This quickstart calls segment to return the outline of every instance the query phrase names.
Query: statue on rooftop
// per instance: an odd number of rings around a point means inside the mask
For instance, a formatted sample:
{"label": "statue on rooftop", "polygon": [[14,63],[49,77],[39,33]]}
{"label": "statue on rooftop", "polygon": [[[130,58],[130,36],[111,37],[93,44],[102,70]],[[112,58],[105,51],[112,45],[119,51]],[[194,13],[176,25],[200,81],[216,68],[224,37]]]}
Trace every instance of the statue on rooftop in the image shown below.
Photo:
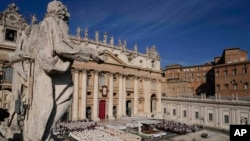
{"label": "statue on rooftop", "polygon": [[113,47],[114,43],[114,37],[112,35],[110,38],[110,45],[112,45]]}
{"label": "statue on rooftop", "polygon": [[134,46],[134,50],[137,54],[138,50],[138,45],[136,43]]}
{"label": "statue on rooftop", "polygon": [[36,24],[37,20],[36,15],[32,15],[31,20],[31,25],[32,25]]}
{"label": "statue on rooftop", "polygon": [[[56,123],[68,109],[72,102],[73,86],[71,68],[74,60],[86,62],[87,61],[92,60],[98,63],[103,63],[103,60],[99,56],[96,50],[86,47],[79,46],[71,42],[68,33],[68,21],[70,16],[66,7],[61,1],[54,0],[48,4],[46,16],[40,24],[33,26],[29,37],[24,38],[21,42],[19,47],[13,54],[9,54],[10,62],[18,64],[16,70],[13,70],[20,72],[12,79],[22,80],[15,83],[16,86],[13,86],[14,95],[18,95],[22,97],[20,100],[21,102],[21,108],[25,116],[23,121],[24,125],[22,128],[24,141],[47,141],[51,139],[51,132]],[[24,91],[23,87],[28,88]],[[24,70],[28,68],[28,71]]]}
{"label": "statue on rooftop", "polygon": [[123,42],[123,47],[122,45],[123,49],[126,49],[127,43],[125,39]]}
{"label": "statue on rooftop", "polygon": [[122,42],[120,38],[119,37],[118,43],[118,47],[122,47]]}
{"label": "statue on rooftop", "polygon": [[81,27],[78,27],[77,30],[77,37],[80,37],[82,31]]}
{"label": "statue on rooftop", "polygon": [[87,39],[88,39],[88,28],[85,28],[84,34],[84,38]]}
{"label": "statue on rooftop", "polygon": [[104,34],[103,43],[107,44],[105,43],[107,43],[108,36],[106,31]]}
{"label": "statue on rooftop", "polygon": [[98,41],[99,41],[99,32],[97,31],[95,31],[95,40]]}

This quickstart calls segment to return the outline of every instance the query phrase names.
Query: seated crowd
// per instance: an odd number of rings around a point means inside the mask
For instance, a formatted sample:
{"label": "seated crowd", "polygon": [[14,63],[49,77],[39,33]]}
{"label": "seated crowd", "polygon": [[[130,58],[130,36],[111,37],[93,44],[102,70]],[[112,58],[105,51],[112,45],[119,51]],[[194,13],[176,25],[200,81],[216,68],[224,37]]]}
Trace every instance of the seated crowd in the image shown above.
{"label": "seated crowd", "polygon": [[72,122],[62,122],[57,125],[53,130],[54,134],[59,134],[73,138],[76,140],[83,141],[87,141],[100,140],[100,139],[104,141],[120,141],[127,140],[140,141],[141,139],[141,137],[128,133],[124,133],[126,132],[116,129],[109,128],[107,127],[103,127],[94,122],[80,121],[74,121]]}
{"label": "seated crowd", "polygon": [[167,122],[160,123],[156,125],[156,129],[157,128],[164,131],[172,132],[178,134],[185,134],[198,131],[202,129],[202,127],[195,125],[191,125],[183,124],[179,122],[169,121],[165,121]]}

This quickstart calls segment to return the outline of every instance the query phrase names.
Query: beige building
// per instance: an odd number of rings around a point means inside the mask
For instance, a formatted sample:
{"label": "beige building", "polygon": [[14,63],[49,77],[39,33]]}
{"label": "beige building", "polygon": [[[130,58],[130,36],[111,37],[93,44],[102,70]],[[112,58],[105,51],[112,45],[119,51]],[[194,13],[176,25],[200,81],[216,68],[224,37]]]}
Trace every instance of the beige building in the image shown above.
{"label": "beige building", "polygon": [[8,108],[9,100],[9,95],[11,95],[12,70],[11,66],[7,61],[7,54],[14,51],[21,36],[21,34],[23,30],[27,25],[26,21],[20,14],[18,10],[18,7],[14,4],[10,4],[6,10],[2,12],[0,12],[0,32],[1,30],[0,39],[0,71],[1,69],[0,74],[1,81],[0,88],[1,88],[0,93],[0,107],[4,108]]}
{"label": "beige building", "polygon": [[[80,120],[88,118],[96,121],[104,119],[111,119],[120,118],[126,116],[134,116],[161,117],[161,79],[160,58],[155,46],[146,49],[146,53],[142,53],[138,52],[138,45],[134,46],[133,50],[127,49],[127,42],[119,40],[117,45],[114,44],[114,37],[108,37],[107,32],[103,33],[103,38],[100,36],[98,31],[95,32],[95,39],[88,39],[88,31],[86,28],[82,37],[81,35],[82,31],[79,27],[77,30],[76,36],[71,36],[72,41],[84,48],[85,46],[98,50],[105,62],[104,64],[97,64],[92,61],[85,63],[75,61],[72,70],[74,85],[73,103],[67,114],[67,118],[71,120]],[[2,69],[2,85],[0,94],[1,96],[0,106],[4,108],[8,108],[10,100],[8,98],[11,93],[12,68],[7,61],[7,54],[14,51],[24,30],[28,25],[19,13],[18,8],[15,4],[10,4],[8,8],[0,15],[0,30],[3,31],[0,35],[0,57]],[[35,24],[34,16],[31,24]]]}
{"label": "beige building", "polygon": [[[96,49],[101,55],[105,62],[104,64],[97,64],[93,62],[83,63],[76,61],[73,66],[73,74],[75,90],[73,103],[69,117],[73,120],[85,119],[86,118],[94,120],[120,118],[126,116],[148,116],[161,117],[161,77],[160,62],[158,53],[156,50],[155,45],[147,49],[146,54],[144,54],[137,52],[137,46],[134,47],[134,50],[127,50],[125,42],[118,41],[118,46],[113,44],[112,37],[108,43],[107,39],[107,33],[104,33],[102,41],[97,38],[94,40],[88,38],[86,29],[82,39],[79,34],[75,37],[72,37],[72,40],[82,45],[83,47],[86,46]],[[96,37],[98,37],[100,33],[96,32]]]}
{"label": "beige building", "polygon": [[230,129],[230,125],[249,124],[250,122],[250,102],[248,101],[239,100],[235,99],[231,100],[220,99],[220,95],[213,98],[198,97],[200,98],[190,97],[186,98],[182,97],[170,97],[166,96],[162,97],[162,101],[163,115],[164,119],[171,120],[183,123],[190,124],[195,124],[202,125],[206,127],[221,129],[228,130]]}

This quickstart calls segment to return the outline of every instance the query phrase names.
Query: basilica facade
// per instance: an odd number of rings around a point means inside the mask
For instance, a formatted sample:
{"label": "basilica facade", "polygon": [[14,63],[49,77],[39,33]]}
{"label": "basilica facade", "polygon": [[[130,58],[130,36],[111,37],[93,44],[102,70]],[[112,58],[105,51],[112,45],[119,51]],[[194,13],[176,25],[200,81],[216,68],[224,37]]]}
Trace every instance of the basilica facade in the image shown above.
{"label": "basilica facade", "polygon": [[160,58],[155,46],[146,49],[146,54],[139,53],[135,44],[133,51],[126,48],[126,41],[122,42],[119,39],[118,45],[114,45],[113,37],[112,36],[108,42],[107,37],[107,33],[103,33],[103,40],[98,39],[100,32],[96,31],[94,40],[88,38],[88,30],[85,29],[83,38],[79,28],[76,36],[72,36],[72,41],[76,43],[96,49],[104,60],[105,64],[97,64],[93,62],[84,63],[75,61],[72,70],[73,68],[74,89],[73,104],[69,112],[70,117],[74,120],[83,119],[101,120],[104,119],[115,119],[127,116],[137,116],[160,117],[161,113],[161,79]]}

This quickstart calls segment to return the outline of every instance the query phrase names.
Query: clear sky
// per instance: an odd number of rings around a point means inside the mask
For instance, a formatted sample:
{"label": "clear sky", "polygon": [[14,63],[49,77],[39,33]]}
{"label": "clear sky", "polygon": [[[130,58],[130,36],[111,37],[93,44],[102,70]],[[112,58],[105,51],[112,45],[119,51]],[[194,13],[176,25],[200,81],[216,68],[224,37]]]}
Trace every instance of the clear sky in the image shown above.
{"label": "clear sky", "polygon": [[[103,37],[103,33],[107,32],[109,36],[114,36],[116,45],[119,39],[127,41],[127,48],[133,49],[134,45],[138,43],[138,50],[144,54],[147,47],[156,46],[157,50],[160,54],[161,64],[163,68],[167,65],[179,63],[185,66],[203,64],[207,62],[213,61],[213,58],[222,54],[223,49],[228,48],[237,47],[250,52],[250,0],[61,0],[68,8],[71,15],[69,24],[70,28],[70,34],[75,35],[78,25],[83,29],[88,28],[90,38],[94,39],[94,32],[99,31],[101,40]],[[0,11],[2,11],[12,2],[17,4],[23,17],[30,19],[31,15],[36,14],[39,21],[43,19],[46,11],[47,5],[51,0],[0,0]]]}

